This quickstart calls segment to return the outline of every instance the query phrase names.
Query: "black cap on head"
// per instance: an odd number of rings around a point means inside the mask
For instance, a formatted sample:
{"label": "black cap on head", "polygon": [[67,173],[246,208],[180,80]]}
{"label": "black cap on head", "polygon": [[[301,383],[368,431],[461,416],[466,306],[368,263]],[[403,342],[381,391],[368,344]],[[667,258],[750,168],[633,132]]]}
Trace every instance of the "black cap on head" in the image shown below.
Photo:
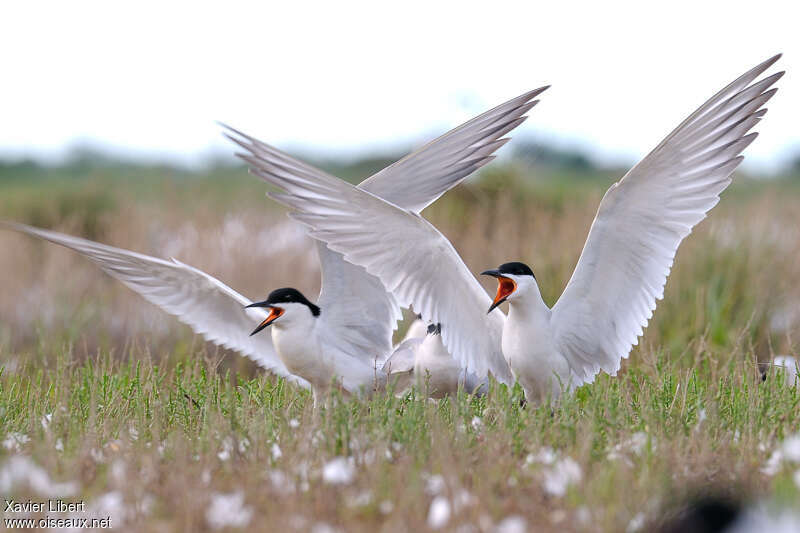
{"label": "black cap on head", "polygon": [[502,264],[498,267],[498,271],[503,274],[522,275],[529,275],[535,278],[535,276],[531,268],[525,264],[521,262],[510,262]]}
{"label": "black cap on head", "polygon": [[266,300],[249,305],[248,307],[268,307],[273,306],[280,307],[281,304],[292,303],[299,303],[307,306],[315,317],[320,314],[320,308],[311,302],[299,291],[293,288],[280,288],[272,291]]}

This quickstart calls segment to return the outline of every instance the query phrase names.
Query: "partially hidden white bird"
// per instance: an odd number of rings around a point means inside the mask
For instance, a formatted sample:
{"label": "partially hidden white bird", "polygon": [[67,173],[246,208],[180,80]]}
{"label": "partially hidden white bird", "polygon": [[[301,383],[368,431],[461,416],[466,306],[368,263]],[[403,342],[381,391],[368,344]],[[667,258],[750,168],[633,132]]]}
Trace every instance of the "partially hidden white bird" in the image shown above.
{"label": "partially hidden white bird", "polygon": [[[379,280],[360,267],[344,261],[341,255],[330,250],[322,243],[317,244],[323,285],[315,305],[294,288],[274,290],[266,300],[254,303],[210,275],[176,260],[168,261],[78,238],[17,223],[4,223],[9,228],[71,248],[97,263],[103,270],[169,313],[174,315],[210,341],[242,353],[270,371],[312,388],[314,400],[332,384],[352,393],[371,390],[385,383],[386,377],[381,371],[382,364],[392,350],[391,337],[401,314],[396,301]],[[539,101],[535,99],[546,87],[521,95],[465,123],[362,182],[361,187],[409,209],[419,211],[494,157],[490,155],[509,139],[500,138],[524,121],[524,115]],[[239,134],[237,141],[268,164],[283,165],[300,174],[322,172],[254,139]],[[253,335],[269,325],[273,326],[271,335]],[[256,320],[259,326],[249,334]]]}
{"label": "partially hidden white bird", "polygon": [[456,395],[460,389],[469,394],[484,395],[488,390],[488,376],[480,376],[468,371],[459,364],[446,349],[441,339],[441,324],[428,324],[425,334],[421,335],[418,328],[424,324],[421,319],[417,319],[409,329],[407,336],[396,348],[384,364],[383,369],[384,373],[395,378],[395,390],[401,392],[414,386],[423,394],[434,399]]}
{"label": "partially hidden white bird", "polygon": [[[755,82],[756,78],[778,60],[779,55],[760,64],[735,80],[695,111],[605,194],[573,275],[552,310],[543,301],[531,269],[522,263],[509,263],[485,274],[498,277],[500,288],[492,301],[446,238],[418,214],[339,180],[319,174],[298,176],[277,172],[261,172],[261,176],[285,191],[271,196],[293,209],[291,216],[310,227],[310,234],[380,279],[403,306],[411,306],[428,320],[443,324],[442,341],[449,352],[467,369],[481,375],[495,366],[500,353],[531,400],[560,395],[562,390],[592,381],[600,369],[614,375],[645,328],[665,285],[679,243],[719,200],[719,195],[731,182],[730,175],[743,159],[739,154],[757,137],[748,131],[766,114],[762,106],[777,92],[769,88],[783,75],[782,71]],[[511,308],[507,319],[501,311],[490,312],[506,300]]]}

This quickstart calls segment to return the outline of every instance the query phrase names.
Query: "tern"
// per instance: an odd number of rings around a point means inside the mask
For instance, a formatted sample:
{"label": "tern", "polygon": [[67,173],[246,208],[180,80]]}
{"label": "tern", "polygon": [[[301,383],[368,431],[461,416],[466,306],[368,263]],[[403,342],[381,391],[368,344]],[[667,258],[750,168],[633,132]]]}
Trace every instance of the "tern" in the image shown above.
{"label": "tern", "polygon": [[[402,306],[411,306],[433,323],[443,323],[442,343],[460,364],[479,375],[496,368],[500,353],[529,398],[540,399],[593,380],[600,369],[614,376],[644,330],[665,285],[678,245],[715,204],[731,180],[730,175],[743,159],[740,154],[757,136],[749,131],[766,113],[762,107],[777,91],[770,88],[784,73],[777,73],[755,82],[781,55],[776,55],[742,75],[696,110],[605,194],[574,273],[561,297],[551,310],[542,300],[532,269],[521,263],[509,263],[487,274],[499,278],[498,295],[492,300],[463,262],[451,243],[420,215],[332,177],[319,174],[298,176],[286,172],[263,171],[258,174],[284,191],[271,196],[293,210],[290,216],[308,226],[310,234],[380,279]],[[509,319],[499,310],[486,314],[505,300],[511,305]]]}
{"label": "tern", "polygon": [[[382,386],[387,378],[379,369],[392,351],[391,336],[401,315],[396,301],[379,280],[360,267],[344,261],[341,255],[317,242],[323,286],[315,304],[295,288],[285,288],[272,291],[265,301],[253,302],[206,273],[176,260],[169,261],[63,234],[16,223],[4,223],[7,227],[72,249],[88,257],[110,275],[191,327],[210,341],[242,353],[272,372],[311,388],[316,405],[320,394],[333,384],[350,393],[364,392]],[[420,211],[481,166],[493,159],[493,153],[509,139],[501,137],[526,120],[524,114],[539,102],[535,99],[547,86],[523,94],[461,125],[364,181],[360,186],[412,211]],[[322,172],[266,144],[232,130],[238,136],[233,139],[265,164],[286,167],[299,174]],[[272,326],[272,335],[257,334],[268,326]]]}
{"label": "tern", "polygon": [[429,324],[425,335],[418,335],[418,327],[424,323],[418,318],[409,329],[409,334],[397,347],[381,369],[391,378],[397,378],[395,385],[401,391],[414,385],[427,396],[436,399],[455,394],[461,389],[470,394],[484,395],[488,389],[488,376],[480,377],[462,367],[446,349],[441,339],[441,324]]}

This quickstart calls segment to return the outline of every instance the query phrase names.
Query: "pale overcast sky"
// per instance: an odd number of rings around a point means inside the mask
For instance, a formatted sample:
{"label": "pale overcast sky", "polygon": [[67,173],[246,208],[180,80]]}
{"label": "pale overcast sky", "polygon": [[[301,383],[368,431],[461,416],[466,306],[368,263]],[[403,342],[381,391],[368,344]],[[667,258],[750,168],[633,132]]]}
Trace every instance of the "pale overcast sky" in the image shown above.
{"label": "pale overcast sky", "polygon": [[230,150],[215,121],[222,121],[284,148],[349,154],[409,145],[426,139],[504,100],[541,85],[552,84],[519,133],[586,147],[601,158],[615,160],[640,158],[704,100],[747,69],[778,52],[785,53],[776,69],[788,70],[759,130],[762,136],[746,151],[751,163],[773,168],[793,150],[800,153],[799,104],[800,42],[796,2],[590,2],[395,2],[214,2],[105,2],[12,2],[3,6],[0,21],[3,77],[0,92],[0,157],[32,156],[56,159],[76,142],[92,142],[134,156],[165,157],[192,164],[211,150]]}

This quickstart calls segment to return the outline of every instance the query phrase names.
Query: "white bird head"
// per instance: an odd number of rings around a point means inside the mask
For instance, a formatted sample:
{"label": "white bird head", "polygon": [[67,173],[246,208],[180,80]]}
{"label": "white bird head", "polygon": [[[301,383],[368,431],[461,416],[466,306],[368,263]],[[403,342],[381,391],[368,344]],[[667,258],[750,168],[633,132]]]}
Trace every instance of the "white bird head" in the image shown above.
{"label": "white bird head", "polygon": [[250,335],[254,335],[273,323],[280,318],[282,325],[286,325],[300,318],[307,318],[309,313],[314,317],[319,316],[320,312],[320,308],[311,302],[299,291],[293,288],[281,288],[271,292],[266,300],[250,304],[245,308],[261,307],[270,309],[270,313],[265,320],[261,322],[255,330]]}
{"label": "white bird head", "polygon": [[538,291],[538,287],[535,276],[531,268],[520,262],[511,262],[500,265],[497,269],[484,271],[480,274],[496,277],[498,281],[498,289],[494,300],[488,311],[489,313],[505,301],[510,301],[534,289]]}

